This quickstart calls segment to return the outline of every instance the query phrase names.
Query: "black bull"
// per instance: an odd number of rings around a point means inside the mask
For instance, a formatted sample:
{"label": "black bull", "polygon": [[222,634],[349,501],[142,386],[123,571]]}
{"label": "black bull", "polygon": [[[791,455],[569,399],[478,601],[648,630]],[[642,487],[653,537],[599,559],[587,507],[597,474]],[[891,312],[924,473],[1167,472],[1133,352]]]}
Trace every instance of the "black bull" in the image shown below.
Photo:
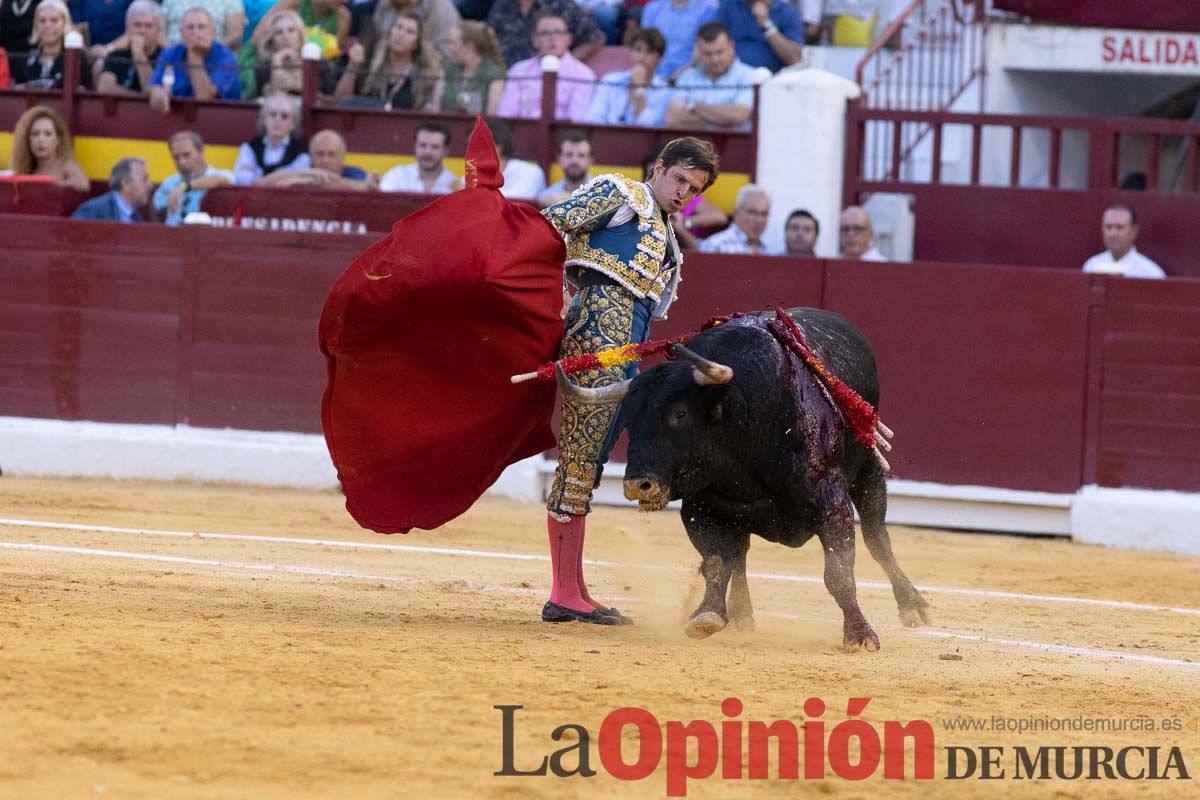
{"label": "black bull", "polygon": [[[624,400],[629,440],[624,492],[645,510],[660,510],[671,500],[682,499],[682,521],[700,556],[706,593],[685,629],[689,635],[701,639],[724,628],[731,618],[740,630],[753,628],[753,611],[745,576],[751,534],[795,548],[816,535],[825,554],[824,583],[844,614],[844,645],[878,650],[880,641],[858,606],[854,577],[855,537],[851,504],[859,511],[866,547],[889,577],[904,625],[916,626],[930,621],[928,604],[896,563],[885,524],[887,493],[883,466],[842,422],[813,373],[769,332],[763,319],[747,316],[698,334],[689,341],[685,357],[653,367],[629,382],[592,390],[579,389],[559,374],[564,391],[588,403]],[[880,390],[872,348],[860,330],[841,315],[817,309],[799,308],[787,311],[829,370],[877,409]]]}

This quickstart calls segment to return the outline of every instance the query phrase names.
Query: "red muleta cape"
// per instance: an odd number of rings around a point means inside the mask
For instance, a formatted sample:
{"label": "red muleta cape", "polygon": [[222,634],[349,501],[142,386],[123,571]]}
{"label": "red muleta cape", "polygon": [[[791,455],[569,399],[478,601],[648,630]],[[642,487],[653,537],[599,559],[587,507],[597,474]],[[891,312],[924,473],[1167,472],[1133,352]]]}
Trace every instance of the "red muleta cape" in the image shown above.
{"label": "red muleta cape", "polygon": [[477,121],[467,149],[467,188],[438,199],[422,210],[396,222],[390,235],[361,254],[336,281],[326,302],[319,326],[319,346],[327,361],[327,383],[322,402],[322,421],[326,441],[346,498],[347,510],[360,525],[385,534],[435,528],[462,513],[496,480],[505,466],[554,446],[550,421],[555,397],[555,384],[536,381],[513,386],[508,377],[556,357],[563,330],[560,317],[564,245],[560,236],[534,207],[505,200],[498,190],[503,183],[494,141],[482,119]]}

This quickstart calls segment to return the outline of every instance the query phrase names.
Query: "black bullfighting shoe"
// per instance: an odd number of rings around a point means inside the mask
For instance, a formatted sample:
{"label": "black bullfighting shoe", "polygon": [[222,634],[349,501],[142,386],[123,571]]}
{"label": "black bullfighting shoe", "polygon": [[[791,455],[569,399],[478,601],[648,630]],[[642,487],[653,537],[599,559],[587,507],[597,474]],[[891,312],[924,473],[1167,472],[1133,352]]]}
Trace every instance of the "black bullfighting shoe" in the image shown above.
{"label": "black bullfighting shoe", "polygon": [[629,625],[634,623],[630,618],[622,616],[613,609],[609,609],[608,613],[595,610],[591,612],[580,612],[552,602],[547,602],[542,610],[542,621],[555,623],[559,622],[578,621],[602,625]]}

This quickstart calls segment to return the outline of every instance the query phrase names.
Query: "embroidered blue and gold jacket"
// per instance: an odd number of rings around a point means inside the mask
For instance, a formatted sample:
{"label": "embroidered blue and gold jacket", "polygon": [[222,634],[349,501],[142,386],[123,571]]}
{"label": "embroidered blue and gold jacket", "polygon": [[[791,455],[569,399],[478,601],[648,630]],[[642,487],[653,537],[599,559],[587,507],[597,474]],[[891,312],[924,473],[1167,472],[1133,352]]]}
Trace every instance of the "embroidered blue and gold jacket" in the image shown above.
{"label": "embroidered blue and gold jacket", "polygon": [[673,231],[658,207],[649,186],[618,174],[604,174],[595,178],[574,192],[571,197],[544,210],[543,214],[566,239],[567,250],[566,267],[568,277],[576,279],[583,270],[590,269],[610,277],[638,298],[649,298],[655,302],[653,316],[664,319],[681,279],[682,256]]}

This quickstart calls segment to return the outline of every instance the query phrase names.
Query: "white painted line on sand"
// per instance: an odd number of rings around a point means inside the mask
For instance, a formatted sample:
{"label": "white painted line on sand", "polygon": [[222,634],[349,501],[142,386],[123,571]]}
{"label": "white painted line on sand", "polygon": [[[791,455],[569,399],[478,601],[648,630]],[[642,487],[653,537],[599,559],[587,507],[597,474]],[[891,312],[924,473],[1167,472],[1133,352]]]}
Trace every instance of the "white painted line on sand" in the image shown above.
{"label": "white painted line on sand", "polygon": [[939,630],[920,629],[913,632],[924,636],[980,642],[1073,655],[1150,663],[1159,665],[1200,668],[1200,661],[1182,660],[1149,655],[1084,647],[999,638]]}
{"label": "white painted line on sand", "polygon": [[[473,591],[525,595],[545,595],[542,589],[507,587],[456,580],[417,579],[398,576],[385,576],[301,565],[290,565],[208,559],[28,543],[0,542],[0,549],[81,555],[108,558],[118,558],[178,565],[240,569],[280,574],[293,574],[315,577],[346,578],[416,585],[439,586],[454,589],[459,588]],[[1200,662],[1105,650],[1020,640],[1005,639],[937,630],[916,630],[918,634],[940,638],[949,638],[1096,658],[1150,663],[1163,666],[1200,667]],[[810,616],[759,610],[759,615],[786,619],[827,622]],[[644,602],[640,597],[617,597],[622,602]]]}
{"label": "white painted line on sand", "polygon": [[[116,527],[85,524],[0,518],[0,527],[24,527],[179,538],[275,543],[426,554],[528,561],[549,561],[549,556],[479,550],[316,539],[311,538]],[[1009,592],[1005,591],[919,585],[921,592],[1009,600],[1071,604],[1196,616],[1200,616],[1200,609],[1094,598]],[[755,572],[747,572],[748,577],[757,579],[823,585],[823,578],[819,576]],[[592,566],[623,566],[679,572],[695,572],[689,568],[621,563],[609,561],[585,559],[585,564]],[[859,580],[856,585],[861,589],[891,590],[891,584],[884,582]]]}

